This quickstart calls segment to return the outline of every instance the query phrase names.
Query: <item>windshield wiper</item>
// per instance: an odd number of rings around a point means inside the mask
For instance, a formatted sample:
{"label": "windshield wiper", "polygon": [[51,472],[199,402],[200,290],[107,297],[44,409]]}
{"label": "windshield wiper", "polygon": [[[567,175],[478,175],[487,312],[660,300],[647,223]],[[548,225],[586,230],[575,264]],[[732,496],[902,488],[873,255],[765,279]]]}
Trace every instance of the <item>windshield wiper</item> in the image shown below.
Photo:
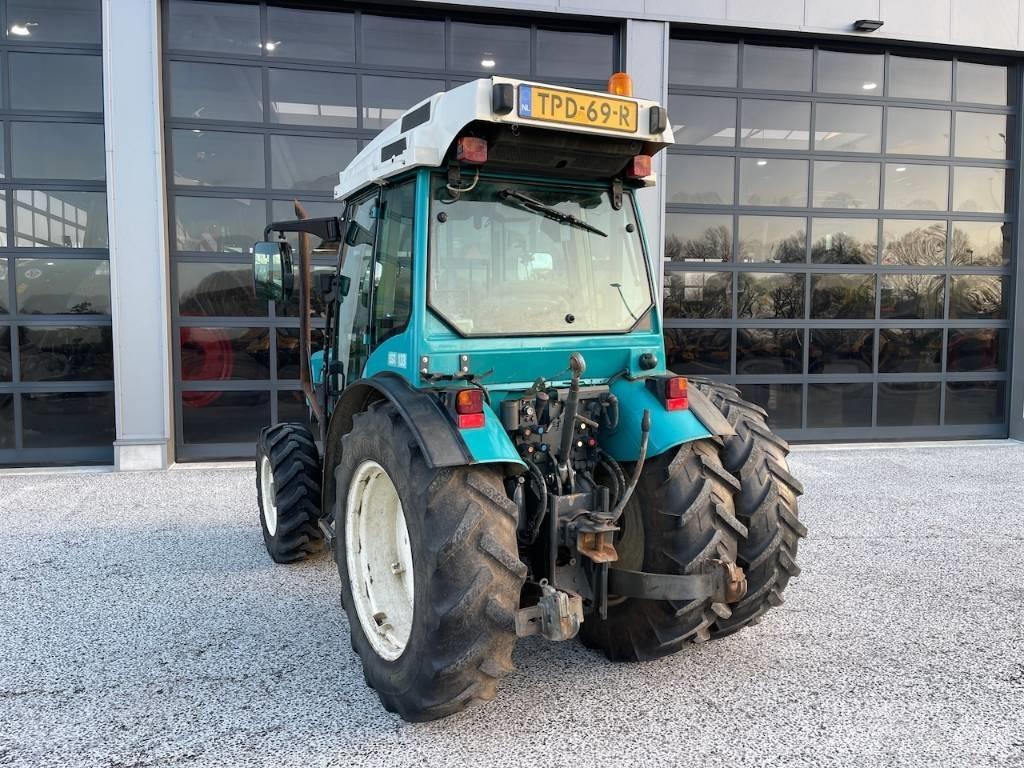
{"label": "windshield wiper", "polygon": [[508,204],[513,200],[523,208],[545,216],[560,223],[571,225],[606,238],[606,233],[571,214],[558,210],[539,201],[521,192],[511,189],[504,189],[497,195],[501,201]]}

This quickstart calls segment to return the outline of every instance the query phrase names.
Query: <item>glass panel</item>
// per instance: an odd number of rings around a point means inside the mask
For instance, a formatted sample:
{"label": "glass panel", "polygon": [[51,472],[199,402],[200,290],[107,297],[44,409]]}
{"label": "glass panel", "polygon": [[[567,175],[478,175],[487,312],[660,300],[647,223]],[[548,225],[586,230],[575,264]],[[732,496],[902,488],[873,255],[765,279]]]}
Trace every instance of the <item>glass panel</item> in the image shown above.
{"label": "glass panel", "polygon": [[888,164],[885,167],[885,208],[892,209],[923,210],[946,210],[948,191],[948,168],[944,166]]}
{"label": "glass panel", "polygon": [[1007,194],[1007,185],[1006,170],[997,168],[967,167],[957,167],[953,169],[954,175],[953,209],[957,211],[974,212],[988,212],[1001,213],[1005,211],[1005,201]]}
{"label": "glass panel", "polygon": [[953,223],[953,237],[951,257],[951,264],[955,266],[1004,266],[1010,263],[1011,247],[1011,224],[1003,222],[986,222],[960,221]]}
{"label": "glass panel", "polygon": [[821,319],[873,319],[875,315],[875,276],[868,274],[818,274],[811,277],[811,317]]}
{"label": "glass panel", "polygon": [[669,154],[666,177],[667,191],[667,202],[674,203],[732,204],[734,200],[734,158],[730,157]]}
{"label": "glass panel", "polygon": [[743,87],[750,89],[765,89],[795,91],[809,91],[811,87],[812,49],[769,47],[746,44],[743,50]]}
{"label": "glass panel", "polygon": [[881,136],[882,108],[877,106],[820,103],[816,105],[815,120],[815,140],[814,149],[821,151],[838,152],[881,152]]}
{"label": "glass panel", "polygon": [[732,278],[729,272],[671,271],[666,273],[663,294],[663,305],[664,317],[668,319],[720,318],[731,317],[732,295]]}
{"label": "glass panel", "polygon": [[88,315],[109,315],[111,311],[109,264],[107,260],[78,259],[49,260],[43,259],[16,259],[17,300],[20,314],[59,315],[75,314]]}
{"label": "glass panel", "polygon": [[816,218],[812,221],[811,261],[815,263],[836,264],[873,264],[876,260],[878,221],[874,219],[862,219]]}
{"label": "glass panel", "polygon": [[802,207],[807,205],[807,188],[808,160],[798,160],[754,158],[740,158],[740,203],[745,205],[792,207]]}
{"label": "glass panel", "polygon": [[361,22],[362,63],[373,65],[398,66],[413,68],[425,68],[444,69],[445,47],[444,22],[363,14]]}
{"label": "glass panel", "polygon": [[868,383],[862,384],[808,384],[807,428],[847,428],[870,427],[872,418],[872,385]]}
{"label": "glass panel", "polygon": [[947,364],[946,368],[948,372],[1001,371],[1006,370],[1008,355],[1008,336],[1010,332],[1006,329],[988,328],[984,329],[950,329],[948,333]]}
{"label": "glass panel", "polygon": [[377,129],[385,127],[403,114],[406,110],[435,93],[445,90],[444,81],[370,76],[362,76],[363,100],[362,115],[364,128]]}
{"label": "glass panel", "polygon": [[731,330],[727,329],[665,329],[664,334],[667,360],[665,366],[676,373],[691,375],[728,375],[730,371]]}
{"label": "glass panel", "polygon": [[901,108],[890,107],[888,111],[886,135],[886,154],[948,155],[950,150],[950,112],[942,110]]}
{"label": "glass panel", "polygon": [[741,146],[759,149],[774,148],[778,149],[805,150],[809,148],[810,104],[806,102],[751,99],[743,99],[741,106],[740,128]]}
{"label": "glass panel", "polygon": [[260,35],[259,7],[255,5],[233,4],[191,0],[171,0],[169,11],[168,47],[172,49],[211,51],[221,53],[257,54],[261,48]]}
{"label": "glass panel", "polygon": [[875,163],[865,163],[826,161],[815,161],[814,166],[814,207],[863,209],[878,207],[879,193],[879,165]]}
{"label": "glass panel", "polygon": [[742,263],[763,262],[780,263],[806,262],[806,219],[798,217],[754,216],[739,216],[738,261]]}
{"label": "glass panel", "polygon": [[802,319],[804,314],[805,275],[801,273],[761,273],[750,272],[738,274],[738,317],[761,319]]}
{"label": "glass panel", "polygon": [[106,194],[102,192],[81,192],[50,190],[23,190],[15,190],[15,223],[16,245],[20,247],[104,248],[108,246]]}
{"label": "glass panel", "polygon": [[376,275],[374,283],[372,315],[372,344],[376,346],[403,332],[408,325],[412,310],[413,285],[412,262],[415,204],[415,182],[411,181],[382,189],[380,206],[384,213],[378,230],[376,248]]}
{"label": "glass panel", "polygon": [[11,124],[12,140],[12,164],[14,177],[41,179],[70,179],[90,181],[103,181],[105,176],[104,130],[101,124],[48,123],[40,122],[15,122]]}
{"label": "glass panel", "polygon": [[331,127],[355,127],[357,123],[356,96],[356,78],[352,75],[335,73],[277,69],[268,69],[270,100],[270,120],[275,123]]}
{"label": "glass panel", "polygon": [[343,62],[355,62],[354,26],[354,15],[350,13],[284,8],[271,5],[268,9],[268,44],[264,48],[266,55]]}
{"label": "glass panel", "polygon": [[68,381],[111,380],[113,376],[112,339],[110,326],[20,326],[18,332],[21,377],[22,381]]}
{"label": "glass panel", "polygon": [[883,247],[882,264],[887,265],[923,266],[942,265],[945,261],[945,256],[947,233],[947,223],[943,221],[915,220],[894,220],[888,219],[883,222]]}
{"label": "glass panel", "polygon": [[8,305],[9,288],[8,279],[9,262],[7,258],[0,258],[0,315],[7,314],[9,310]]}
{"label": "glass panel", "polygon": [[539,75],[558,78],[578,78],[604,80],[605,74],[614,71],[614,36],[606,33],[576,32],[537,29],[537,70]]}
{"label": "glass panel", "polygon": [[[300,363],[301,359],[299,343],[300,339],[299,328],[277,328],[276,332],[277,340],[277,379],[298,379],[300,375]],[[311,329],[311,344],[314,351],[324,348],[324,332],[319,329]]]}
{"label": "glass panel", "polygon": [[884,66],[884,57],[880,54],[867,54],[820,50],[818,54],[817,73],[817,90],[821,92],[880,96],[883,92]]}
{"label": "glass panel", "polygon": [[171,113],[173,117],[208,120],[228,120],[254,122],[261,122],[263,118],[262,89],[260,68],[192,62],[170,62]]}
{"label": "glass panel", "polygon": [[268,314],[268,302],[256,299],[253,286],[252,267],[250,263],[203,263],[179,261],[176,265],[176,293],[178,305],[178,313],[182,316],[201,316],[234,317],[242,316],[263,317]]}
{"label": "glass panel", "polygon": [[1008,117],[1004,115],[964,112],[957,112],[956,117],[956,143],[955,154],[960,157],[985,158],[1002,160],[1007,158]]}
{"label": "glass panel", "polygon": [[890,74],[889,95],[893,97],[940,100],[949,101],[951,97],[952,61],[948,61],[894,56],[890,56]]}
{"label": "glass panel", "polygon": [[181,393],[182,441],[187,444],[236,443],[253,444],[260,429],[271,422],[270,391],[192,391]]}
{"label": "glass panel", "polygon": [[60,448],[96,446],[109,446],[115,438],[114,392],[87,393],[75,392],[39,394],[21,394],[24,449]]}
{"label": "glass panel", "polygon": [[670,40],[669,80],[672,84],[735,87],[737,83],[738,46],[734,43],[727,43],[681,40]]}
{"label": "glass panel", "polygon": [[672,127],[676,144],[683,145],[720,146],[734,146],[736,138],[736,100],[716,97],[685,95],[669,95],[669,111],[673,121]]}
{"label": "glass panel", "polygon": [[737,352],[736,375],[755,375],[800,374],[803,370],[803,331],[798,329],[738,329],[737,334]]}
{"label": "glass panel", "polygon": [[879,373],[928,373],[939,372],[941,368],[942,342],[942,329],[894,329],[884,328],[880,330],[879,353]]}
{"label": "glass panel", "polygon": [[12,374],[11,339],[11,331],[10,327],[0,326],[0,381],[11,382]]}
{"label": "glass panel", "polygon": [[702,262],[727,262],[731,260],[732,229],[732,219],[731,215],[667,213],[666,220],[665,258],[671,261]]}
{"label": "glass panel", "polygon": [[302,189],[332,192],[339,179],[339,171],[345,168],[357,153],[357,142],[353,139],[287,136],[271,135],[271,179],[273,189]]}
{"label": "glass panel", "polygon": [[100,56],[22,53],[11,52],[10,57],[11,97],[11,108],[19,110],[52,110],[86,112],[103,112],[102,75],[102,61]]}
{"label": "glass panel", "polygon": [[9,394],[0,394],[0,449],[12,449],[15,447],[14,424],[14,396]]}
{"label": "glass panel", "polygon": [[[529,57],[525,54],[530,48],[530,28],[458,22],[451,22],[451,46],[452,66],[453,70],[487,74],[516,75],[528,75],[530,68]],[[591,72],[587,77],[595,76]]]}
{"label": "glass panel", "polygon": [[878,406],[877,427],[927,426],[936,426],[939,422],[940,398],[940,384],[936,382],[928,383],[880,382],[878,386]]}
{"label": "glass panel", "polygon": [[770,426],[774,429],[793,429],[800,428],[802,419],[802,384],[742,384],[740,387],[743,398],[760,406],[767,412]]}
{"label": "glass panel", "polygon": [[1003,66],[979,64],[961,61],[957,62],[957,101],[1001,105],[1008,104],[1008,88],[1007,67]]}
{"label": "glass panel", "polygon": [[998,275],[952,275],[951,280],[951,291],[949,313],[950,319],[975,319],[982,320],[1005,319],[1006,315],[1005,301],[1007,281],[1007,277]]}
{"label": "glass panel", "polygon": [[944,289],[944,277],[940,275],[887,274],[880,277],[880,318],[885,319],[941,319],[943,315]]}
{"label": "glass panel", "polygon": [[[870,373],[872,368],[872,354],[873,332],[869,330],[848,331],[830,330],[812,331],[812,339],[810,349],[810,373],[832,374],[843,373]],[[832,424],[832,426],[867,426],[870,422],[870,385],[863,385],[867,391],[867,424]],[[843,388],[839,391],[849,391],[850,385],[834,385]],[[813,388],[830,385],[811,385]],[[812,424],[817,427],[823,424]]]}
{"label": "glass panel", "polygon": [[184,327],[179,329],[181,372],[181,378],[185,381],[210,381],[268,379],[270,371],[269,360],[269,331],[265,328],[208,328]]}
{"label": "glass panel", "polygon": [[314,434],[318,434],[319,428],[311,419],[310,412],[304,393],[300,391],[278,391],[278,423],[299,423],[308,426]]}
{"label": "glass panel", "polygon": [[[277,317],[299,317],[298,296],[294,294],[288,301],[276,304],[276,311]],[[326,305],[320,295],[315,293],[311,298],[311,317],[316,318],[326,318]],[[314,265],[312,271],[314,281],[317,275],[324,274],[335,274],[336,266]]]}
{"label": "glass panel", "polygon": [[254,243],[262,238],[266,217],[266,203],[261,200],[175,196],[174,203],[176,226],[176,249],[184,251],[248,253]]}
{"label": "glass panel", "polygon": [[264,164],[262,160],[264,149],[264,137],[259,134],[234,133],[191,129],[177,129],[172,131],[173,184],[181,186],[218,186],[263,188],[265,184]]}
{"label": "glass panel", "polygon": [[946,382],[946,393],[945,424],[949,425],[968,424],[1000,424],[1005,422],[1005,382]]}
{"label": "glass panel", "polygon": [[100,4],[97,0],[7,0],[8,39],[20,41],[99,44],[101,40],[101,27]]}

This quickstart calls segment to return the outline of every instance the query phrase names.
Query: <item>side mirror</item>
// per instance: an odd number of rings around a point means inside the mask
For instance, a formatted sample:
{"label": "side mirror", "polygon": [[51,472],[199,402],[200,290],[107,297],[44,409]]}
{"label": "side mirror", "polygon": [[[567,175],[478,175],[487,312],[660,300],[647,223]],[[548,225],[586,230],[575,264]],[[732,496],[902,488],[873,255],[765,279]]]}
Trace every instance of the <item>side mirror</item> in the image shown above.
{"label": "side mirror", "polygon": [[253,248],[253,273],[255,293],[258,299],[280,302],[290,299],[294,290],[294,273],[291,247],[286,241],[256,242]]}

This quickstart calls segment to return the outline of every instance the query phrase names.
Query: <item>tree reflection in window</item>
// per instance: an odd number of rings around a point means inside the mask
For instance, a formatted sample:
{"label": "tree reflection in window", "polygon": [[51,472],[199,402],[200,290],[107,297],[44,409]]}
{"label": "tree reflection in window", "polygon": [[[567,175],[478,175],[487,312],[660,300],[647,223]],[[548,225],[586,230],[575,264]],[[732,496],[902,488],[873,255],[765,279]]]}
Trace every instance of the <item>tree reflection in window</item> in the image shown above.
{"label": "tree reflection in window", "polygon": [[731,314],[731,274],[723,272],[671,272],[666,275],[663,298],[664,316],[671,319],[717,318],[729,318]]}
{"label": "tree reflection in window", "polygon": [[881,301],[880,314],[882,319],[941,319],[943,315],[944,287],[944,279],[942,275],[895,274],[881,276]]}
{"label": "tree reflection in window", "polygon": [[883,236],[884,245],[882,265],[928,266],[941,265],[945,260],[946,234],[947,230],[945,221],[928,222],[920,221],[885,220]]}
{"label": "tree reflection in window", "polygon": [[796,273],[743,273],[739,275],[738,292],[738,317],[750,318],[799,319],[804,317],[804,297],[805,275]]}

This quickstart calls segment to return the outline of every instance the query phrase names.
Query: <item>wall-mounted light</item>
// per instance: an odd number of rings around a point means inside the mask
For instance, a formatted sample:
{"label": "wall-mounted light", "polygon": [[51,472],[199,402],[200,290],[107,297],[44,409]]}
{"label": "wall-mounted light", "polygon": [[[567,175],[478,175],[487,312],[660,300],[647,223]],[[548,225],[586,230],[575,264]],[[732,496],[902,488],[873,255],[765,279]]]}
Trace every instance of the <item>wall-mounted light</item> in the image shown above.
{"label": "wall-mounted light", "polygon": [[496,63],[494,59],[490,58],[485,58],[480,61],[480,65],[484,68],[491,69],[495,67]]}
{"label": "wall-mounted light", "polygon": [[853,29],[859,32],[864,32],[868,33],[873,32],[882,27],[884,22],[882,20],[860,19],[853,22]]}
{"label": "wall-mounted light", "polygon": [[36,27],[39,23],[27,22],[23,24],[12,24],[9,30],[10,34],[16,36],[27,36],[31,35],[31,27]]}
{"label": "wall-mounted light", "polygon": [[878,86],[877,82],[870,81],[866,81],[861,86],[863,90],[868,91],[875,90]]}

